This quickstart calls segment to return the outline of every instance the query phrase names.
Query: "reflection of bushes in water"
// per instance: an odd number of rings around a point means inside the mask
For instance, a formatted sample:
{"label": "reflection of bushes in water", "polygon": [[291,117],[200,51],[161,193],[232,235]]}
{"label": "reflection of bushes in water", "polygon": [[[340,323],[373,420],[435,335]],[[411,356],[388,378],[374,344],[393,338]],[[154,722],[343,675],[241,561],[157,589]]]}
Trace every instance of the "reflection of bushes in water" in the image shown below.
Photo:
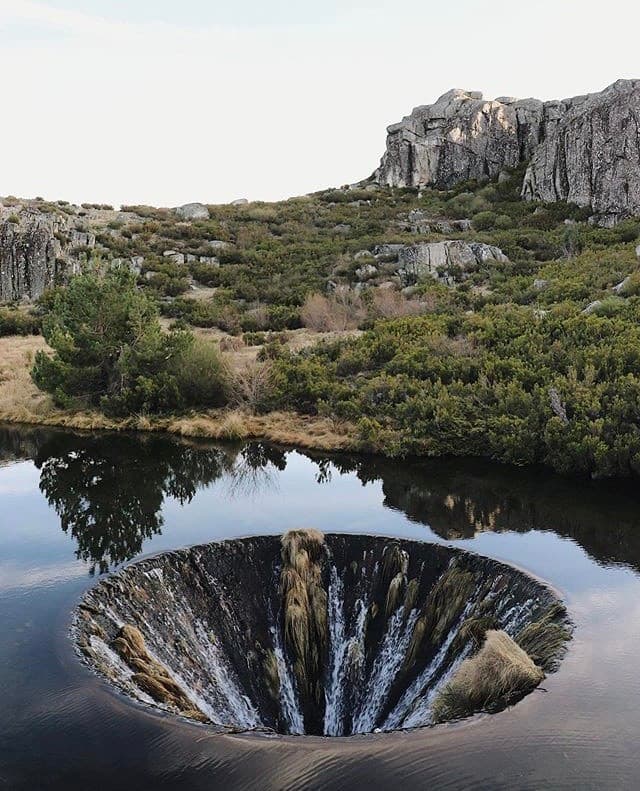
{"label": "reflection of bushes in water", "polygon": [[[307,456],[317,465],[316,481],[321,485],[331,480],[332,473],[355,474],[363,484],[381,481],[386,506],[403,512],[411,520],[425,524],[446,540],[474,537],[480,530],[509,531],[549,530],[576,540],[592,557],[602,562],[626,562],[640,568],[640,511],[636,497],[625,485],[573,481],[535,469],[519,470],[466,460],[407,460],[401,463],[378,457],[340,455],[333,457],[308,452]],[[0,459],[35,458],[43,471],[43,490],[63,518],[64,529],[105,531],[102,549],[99,535],[93,540],[91,552],[80,552],[80,556],[96,562],[105,557],[107,566],[138,553],[143,539],[159,531],[161,521],[141,516],[143,537],[109,559],[109,543],[123,543],[118,520],[133,522],[133,516],[112,512],[115,507],[99,486],[89,486],[92,465],[99,466],[105,459],[115,490],[130,483],[129,497],[143,501],[144,513],[155,513],[161,506],[165,493],[187,502],[198,487],[224,474],[232,494],[243,496],[273,485],[273,472],[285,470],[287,453],[268,444],[252,443],[223,451],[221,472],[206,454],[217,460],[221,450],[204,442],[184,444],[158,436],[140,435],[134,439],[112,434],[108,438],[58,433],[40,429],[21,430],[0,428]],[[145,479],[160,486],[160,491],[139,492],[135,484]],[[59,477],[78,478],[68,492],[55,482]],[[82,458],[57,459],[77,449]],[[116,444],[123,449],[111,454],[107,446]],[[134,480],[121,482],[125,474]],[[97,498],[100,509],[90,503]],[[85,516],[85,510],[96,512]]]}
{"label": "reflection of bushes in water", "polygon": [[141,551],[144,540],[161,532],[163,522],[161,510],[166,497],[176,498],[181,504],[188,503],[199,489],[225,476],[245,482],[255,472],[273,466],[281,468],[285,462],[283,452],[254,443],[241,449],[196,443],[179,443],[154,435],[131,437],[116,434],[92,436],[59,433],[50,435],[39,445],[35,458],[36,465],[41,469],[40,488],[61,518],[61,527],[78,542],[77,557],[94,564],[91,571],[105,572],[109,567],[130,559]]}
{"label": "reflection of bushes in water", "polygon": [[636,491],[623,482],[587,482],[568,479],[537,468],[515,469],[500,465],[461,459],[418,460],[408,459],[400,463],[382,457],[345,455],[333,458],[310,453],[318,468],[318,483],[330,481],[333,470],[340,474],[355,473],[363,484],[381,480],[385,506],[401,511],[411,520],[427,525],[438,535],[447,540],[468,539],[483,531],[506,532],[550,531],[575,540],[595,559],[602,562],[625,562],[640,568],[640,510]]}
{"label": "reflection of bushes in water", "polygon": [[36,430],[24,432],[10,427],[0,426],[0,467],[20,461],[26,460],[35,457],[39,444],[39,436],[41,432]]}

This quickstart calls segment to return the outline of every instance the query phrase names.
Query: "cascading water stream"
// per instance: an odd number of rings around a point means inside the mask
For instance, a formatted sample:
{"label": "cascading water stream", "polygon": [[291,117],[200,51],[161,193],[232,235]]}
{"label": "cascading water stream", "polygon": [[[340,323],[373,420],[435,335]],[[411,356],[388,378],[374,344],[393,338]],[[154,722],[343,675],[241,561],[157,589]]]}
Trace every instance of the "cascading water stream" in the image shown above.
{"label": "cascading water stream", "polygon": [[[270,536],[218,543],[168,553],[135,563],[106,579],[87,594],[78,609],[73,633],[85,661],[123,691],[143,702],[207,724],[218,730],[272,730],[279,733],[341,736],[427,725],[478,711],[470,678],[485,685],[487,672],[474,676],[474,667],[492,650],[491,662],[505,670],[511,686],[483,690],[483,708],[497,709],[527,694],[557,662],[570,635],[565,610],[548,588],[519,571],[491,560],[442,546],[367,536],[323,535],[315,531],[292,531],[282,538]],[[547,657],[541,647],[552,645]]]}

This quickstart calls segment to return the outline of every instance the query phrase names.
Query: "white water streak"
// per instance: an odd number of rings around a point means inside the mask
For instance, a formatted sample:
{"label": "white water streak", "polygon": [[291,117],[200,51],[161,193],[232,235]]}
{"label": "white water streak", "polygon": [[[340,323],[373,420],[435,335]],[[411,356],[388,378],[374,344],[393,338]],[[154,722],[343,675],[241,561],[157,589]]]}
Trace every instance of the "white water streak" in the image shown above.
{"label": "white water streak", "polygon": [[402,605],[388,621],[387,630],[372,670],[364,697],[364,704],[357,713],[353,721],[352,733],[365,733],[373,731],[377,720],[390,689],[404,661],[418,615],[418,611],[413,609],[405,622],[404,609]]}
{"label": "white water streak", "polygon": [[431,724],[432,720],[431,710],[433,701],[438,693],[449,681],[454,675],[464,660],[471,652],[471,643],[468,643],[442,677],[439,682],[422,698],[415,702],[413,710],[401,721],[401,727],[406,728],[420,727]]}
{"label": "white water streak", "polygon": [[367,603],[363,598],[358,598],[355,603],[356,613],[354,628],[348,638],[344,614],[344,582],[339,578],[336,567],[332,565],[328,599],[329,603],[330,666],[325,697],[324,734],[328,736],[344,735],[344,713],[345,692],[352,685],[358,669],[355,663],[364,661],[364,644]]}
{"label": "white water streak", "polygon": [[271,630],[280,683],[280,708],[288,724],[288,732],[292,734],[304,734],[305,730],[303,717],[300,709],[292,674],[284,654],[281,637],[281,630],[278,625]]}
{"label": "white water streak", "polygon": [[[235,673],[227,666],[223,659],[222,653],[201,622],[196,619],[195,624],[195,630],[202,648],[202,658],[206,660],[205,669],[209,679],[213,682],[207,691],[217,693],[218,700],[214,701],[208,695],[206,703],[212,706],[219,706],[218,710],[214,712],[216,716],[214,721],[222,725],[229,724],[230,714],[233,724],[239,723],[241,727],[252,728],[260,727],[262,723],[256,710],[247,696],[243,693],[233,677]],[[190,687],[185,680],[182,686],[190,697],[197,702],[204,702],[198,692]]]}

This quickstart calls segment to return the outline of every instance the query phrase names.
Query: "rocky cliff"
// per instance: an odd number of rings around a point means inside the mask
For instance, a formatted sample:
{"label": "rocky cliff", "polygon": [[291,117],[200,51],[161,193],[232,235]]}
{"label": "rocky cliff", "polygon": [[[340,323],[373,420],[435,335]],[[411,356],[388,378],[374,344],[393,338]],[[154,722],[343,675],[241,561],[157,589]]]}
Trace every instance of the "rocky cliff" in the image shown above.
{"label": "rocky cliff", "polygon": [[612,225],[621,217],[640,214],[640,80],[619,81],[600,93],[574,99],[557,125],[549,131],[542,143],[535,149],[524,179],[523,197],[543,201],[568,201],[581,206],[591,206],[600,223]]}
{"label": "rocky cliff", "polygon": [[40,296],[46,288],[54,283],[59,267],[60,243],[56,237],[57,221],[49,215],[26,211],[0,221],[0,302],[12,301],[25,298],[34,299]]}
{"label": "rocky cliff", "polygon": [[640,80],[621,80],[600,93],[558,101],[518,100],[504,96],[492,101],[483,99],[480,93],[452,90],[438,99],[435,104],[419,107],[401,121],[388,129],[387,148],[375,176],[379,184],[400,187],[432,186],[444,190],[467,180],[490,180],[498,178],[502,171],[529,162],[522,193],[523,198],[544,201],[568,200],[582,206],[591,206],[600,221],[609,224],[624,216],[640,214]]}
{"label": "rocky cliff", "polygon": [[40,199],[19,201],[12,198],[0,199],[0,303],[16,301],[32,301],[41,296],[44,291],[71,274],[80,270],[82,262],[90,255],[96,246],[95,223],[105,224],[119,214],[114,212],[88,211],[63,202],[59,204],[49,204]]}

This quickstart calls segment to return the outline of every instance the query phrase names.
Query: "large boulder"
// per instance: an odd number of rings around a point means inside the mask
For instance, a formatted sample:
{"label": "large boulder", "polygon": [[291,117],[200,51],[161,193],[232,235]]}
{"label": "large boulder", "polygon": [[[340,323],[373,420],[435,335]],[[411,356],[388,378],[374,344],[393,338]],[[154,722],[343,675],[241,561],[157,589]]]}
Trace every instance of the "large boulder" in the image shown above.
{"label": "large boulder", "polygon": [[209,219],[210,215],[208,208],[203,204],[194,202],[176,208],[175,212],[181,219],[189,221],[203,219]]}
{"label": "large boulder", "polygon": [[454,275],[474,272],[483,264],[489,262],[508,262],[507,256],[497,247],[478,242],[468,242],[460,240],[445,240],[447,241],[406,245],[390,244],[376,247],[374,253],[379,260],[388,261],[395,258],[397,265],[396,270],[406,283],[410,283],[429,277],[451,283]]}

